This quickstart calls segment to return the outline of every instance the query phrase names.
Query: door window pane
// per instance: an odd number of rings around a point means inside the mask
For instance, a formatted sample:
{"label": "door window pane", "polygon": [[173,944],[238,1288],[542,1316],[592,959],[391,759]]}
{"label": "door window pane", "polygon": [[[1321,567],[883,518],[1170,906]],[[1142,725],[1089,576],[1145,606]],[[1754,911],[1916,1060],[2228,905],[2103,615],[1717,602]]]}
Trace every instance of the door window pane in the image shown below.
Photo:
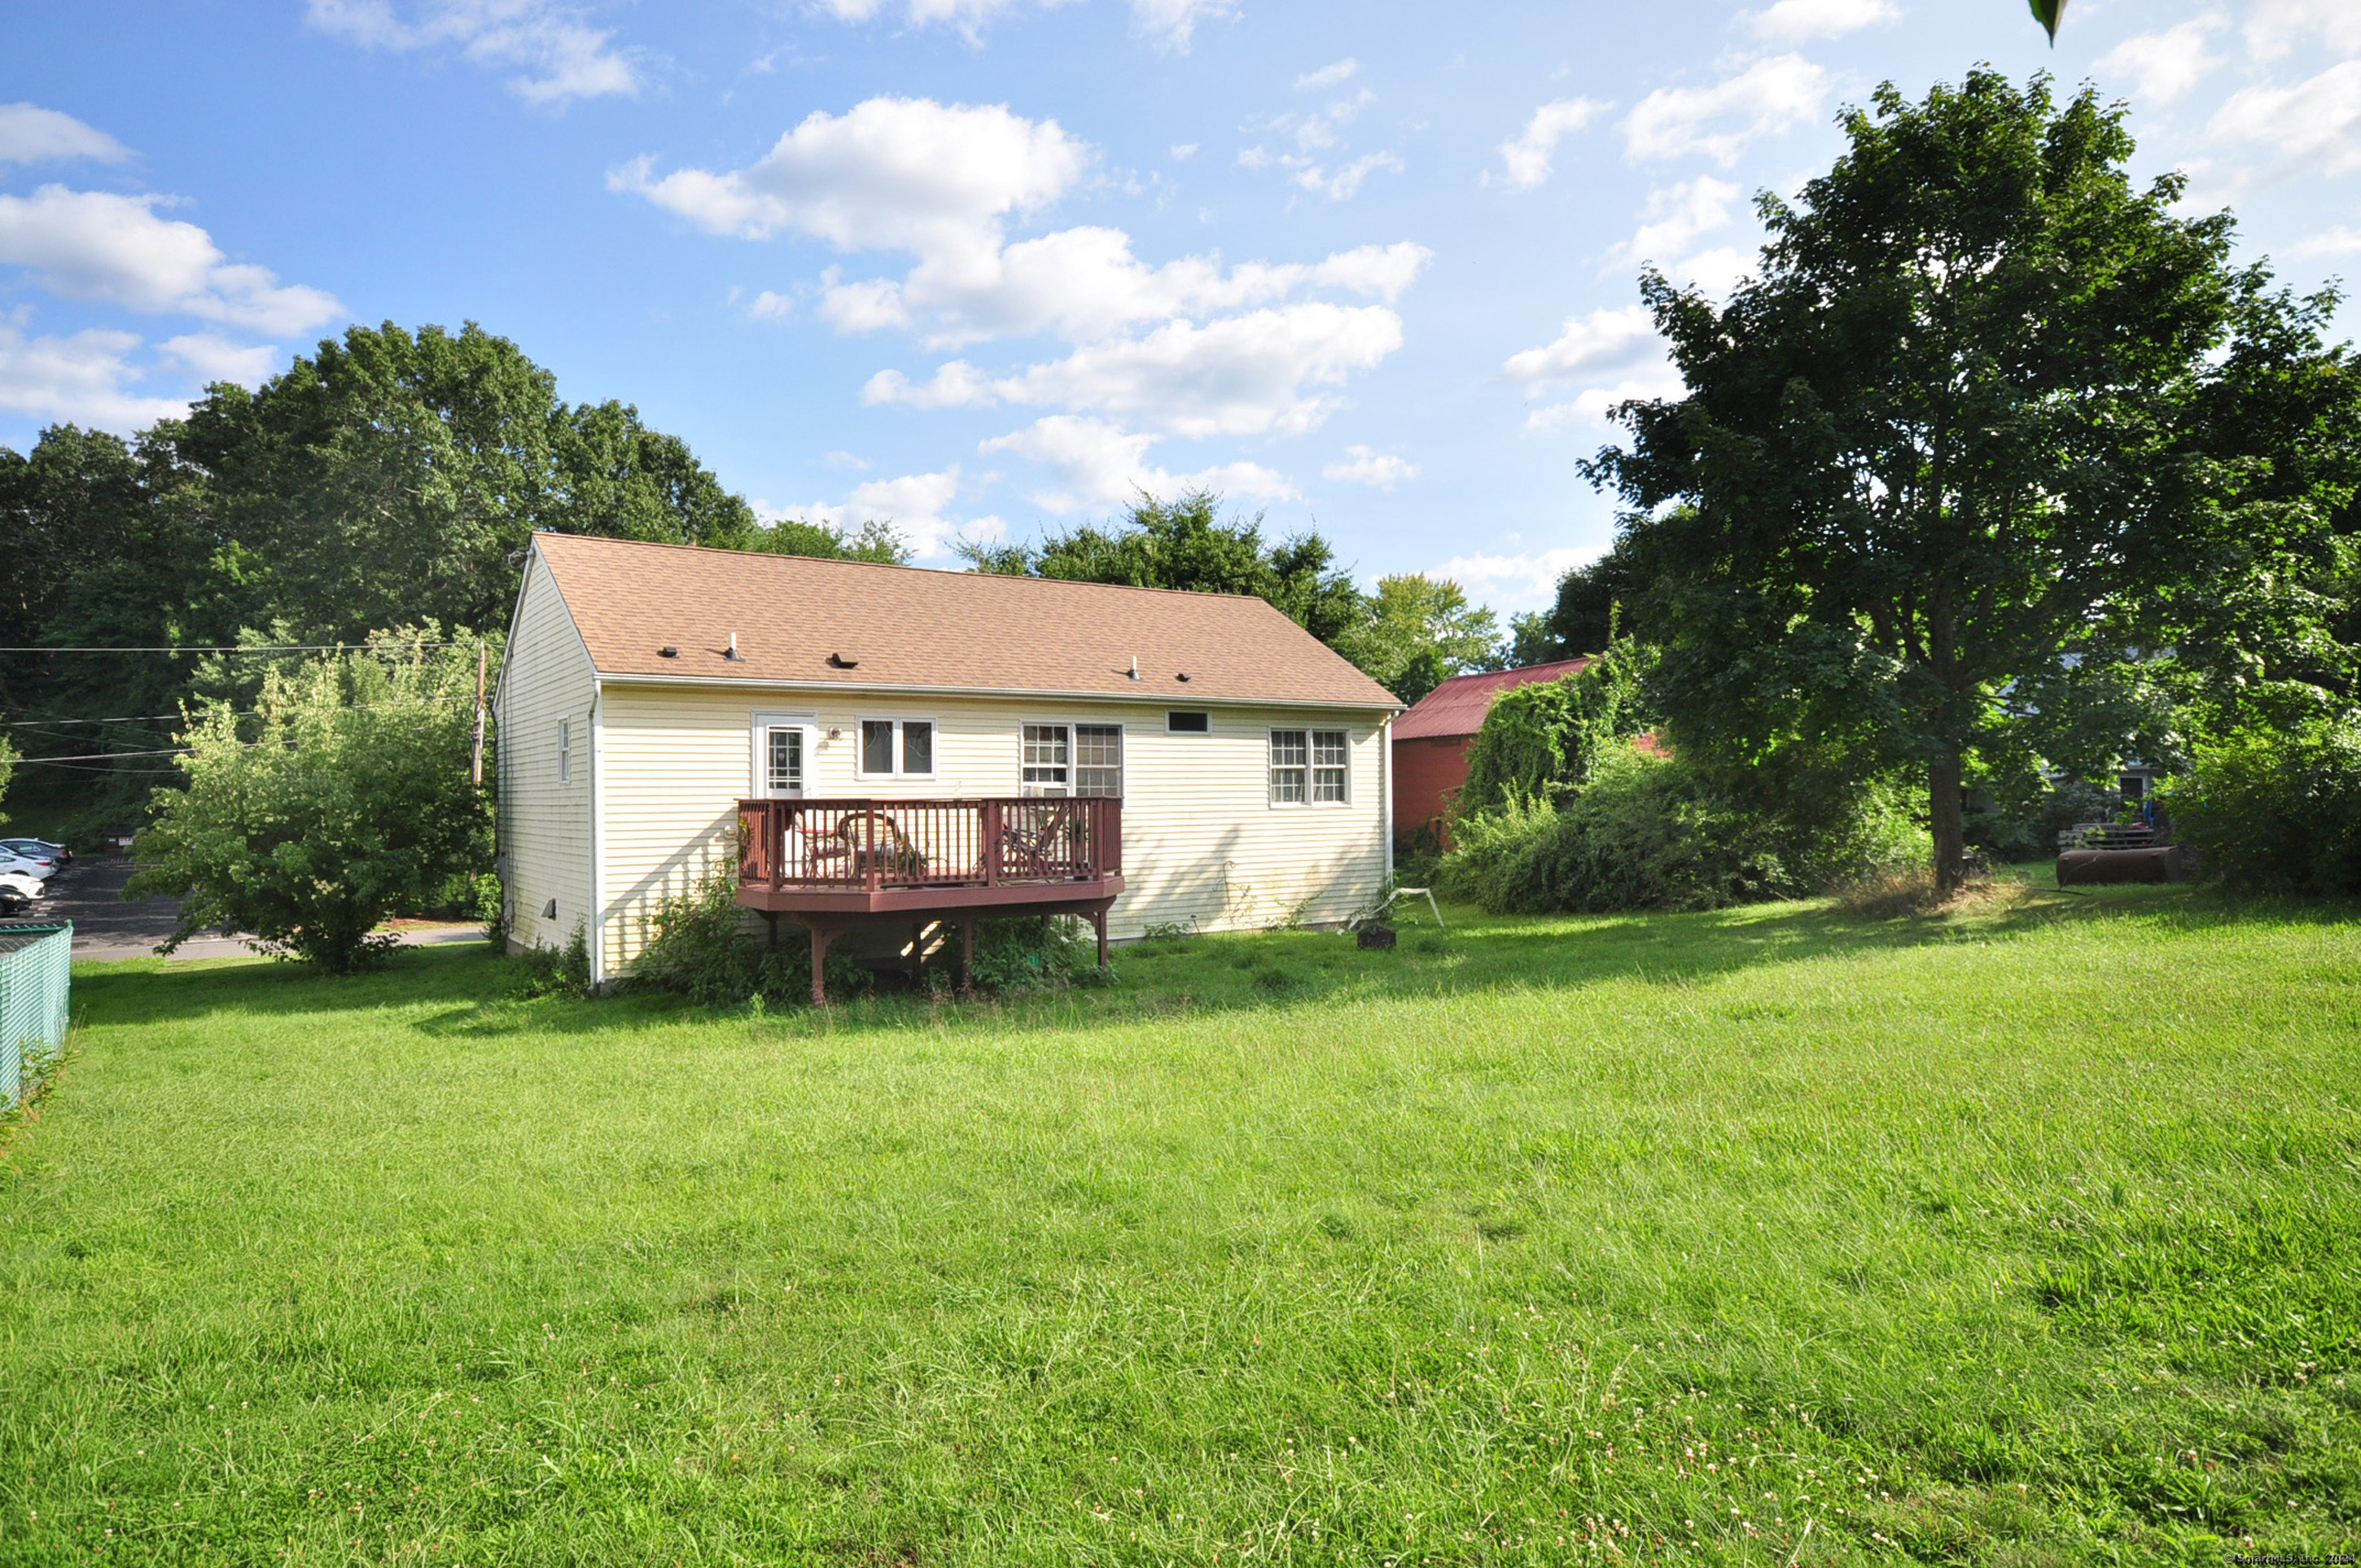
{"label": "door window pane", "polygon": [[902,773],[912,774],[931,774],[934,771],[933,751],[933,727],[931,721],[905,721],[902,726]]}
{"label": "door window pane", "polygon": [[894,771],[893,739],[894,724],[889,720],[862,720],[861,726],[862,772],[871,774],[889,774]]}
{"label": "door window pane", "polygon": [[1346,736],[1343,731],[1312,731],[1312,799],[1315,803],[1344,803],[1346,799],[1348,752]]}
{"label": "door window pane", "polygon": [[1062,795],[1068,793],[1071,759],[1069,729],[1064,725],[1023,725],[1023,754],[1022,779],[1025,794]]}
{"label": "door window pane", "polygon": [[801,794],[803,782],[802,729],[798,727],[773,727],[767,730],[766,762],[766,784],[770,792],[779,794]]}
{"label": "door window pane", "polygon": [[1307,797],[1307,777],[1309,748],[1307,730],[1275,730],[1270,731],[1269,797],[1273,803],[1287,804],[1304,803]]}
{"label": "door window pane", "polygon": [[1087,796],[1119,796],[1123,793],[1122,761],[1123,732],[1120,726],[1077,725],[1074,729],[1075,794]]}

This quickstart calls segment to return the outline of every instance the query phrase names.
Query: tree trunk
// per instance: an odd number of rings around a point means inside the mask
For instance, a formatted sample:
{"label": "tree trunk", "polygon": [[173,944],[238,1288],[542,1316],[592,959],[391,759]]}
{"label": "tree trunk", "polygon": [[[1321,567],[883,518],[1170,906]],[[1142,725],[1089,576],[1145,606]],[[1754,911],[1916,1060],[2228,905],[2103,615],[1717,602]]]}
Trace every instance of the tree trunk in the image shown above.
{"label": "tree trunk", "polygon": [[1965,854],[1962,801],[1962,762],[1960,751],[1955,747],[1943,752],[1929,767],[1930,810],[1936,885],[1939,893],[1948,894],[1958,889],[1964,882]]}

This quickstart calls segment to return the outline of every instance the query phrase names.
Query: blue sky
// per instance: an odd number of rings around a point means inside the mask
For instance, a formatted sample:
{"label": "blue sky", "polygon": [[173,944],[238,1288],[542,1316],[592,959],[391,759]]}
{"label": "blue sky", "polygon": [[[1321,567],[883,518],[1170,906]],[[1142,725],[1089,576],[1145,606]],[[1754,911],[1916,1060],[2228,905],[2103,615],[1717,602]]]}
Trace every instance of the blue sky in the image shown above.
{"label": "blue sky", "polygon": [[708,0],[642,5],[535,0],[85,0],[13,11],[0,62],[0,442],[21,448],[58,419],[127,431],[181,408],[209,378],[257,381],[347,322],[482,323],[552,369],[569,400],[627,400],[772,515],[891,521],[936,565],[958,537],[1017,537],[1115,511],[1135,488],[1210,485],[1281,533],[1318,525],[1361,573],[1441,571],[1505,611],[1543,603],[1557,573],[1605,547],[1612,510],[1575,470],[1611,433],[1597,415],[1614,396],[1668,389],[1661,355],[1634,306],[1642,260],[1721,291],[1754,254],[1753,192],[1793,189],[1835,156],[1837,110],[1887,78],[1914,94],[1979,62],[2095,83],[2131,104],[2143,174],[2187,169],[2193,210],[2235,209],[2246,248],[2308,290],[2361,257],[2361,4],[2076,0],[2054,52],[2018,0],[1778,0],[1499,6],[1254,0]]}

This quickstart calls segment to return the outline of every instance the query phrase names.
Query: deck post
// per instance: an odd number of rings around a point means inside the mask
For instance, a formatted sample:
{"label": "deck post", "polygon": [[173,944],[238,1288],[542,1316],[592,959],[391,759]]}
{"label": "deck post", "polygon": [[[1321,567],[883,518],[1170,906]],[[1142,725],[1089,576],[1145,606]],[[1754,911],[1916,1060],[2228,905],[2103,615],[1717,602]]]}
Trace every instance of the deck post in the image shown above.
{"label": "deck post", "polygon": [[829,944],[829,931],[825,926],[814,924],[807,927],[811,939],[811,975],[813,1005],[824,1008],[828,1003],[825,982],[825,960]]}
{"label": "deck post", "polygon": [[779,945],[778,915],[776,911],[766,910],[763,912],[768,930],[768,948],[775,952]]}
{"label": "deck post", "polygon": [[962,995],[972,997],[974,993],[972,972],[973,963],[975,922],[972,915],[963,914],[960,921],[961,938],[958,981],[959,990]]}
{"label": "deck post", "polygon": [[1108,914],[1104,907],[1093,912],[1092,918],[1096,933],[1098,967],[1103,970],[1108,967],[1109,956],[1106,919]]}

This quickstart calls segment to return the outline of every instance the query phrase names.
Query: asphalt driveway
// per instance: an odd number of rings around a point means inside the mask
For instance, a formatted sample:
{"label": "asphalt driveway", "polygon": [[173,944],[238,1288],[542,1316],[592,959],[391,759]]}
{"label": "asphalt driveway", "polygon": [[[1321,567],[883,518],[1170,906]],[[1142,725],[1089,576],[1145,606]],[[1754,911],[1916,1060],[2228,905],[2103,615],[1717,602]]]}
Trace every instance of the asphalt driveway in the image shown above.
{"label": "asphalt driveway", "polygon": [[[121,895],[134,868],[128,858],[81,858],[49,880],[48,897],[0,925],[73,922],[73,957],[77,959],[115,959],[153,956],[157,947],[170,937],[179,916],[180,900],[164,895],[127,901]],[[253,951],[243,940],[216,935],[192,939],[171,956],[181,959],[246,956]],[[399,932],[403,943],[417,946],[481,938],[481,927],[470,925],[444,927],[411,927]]]}

